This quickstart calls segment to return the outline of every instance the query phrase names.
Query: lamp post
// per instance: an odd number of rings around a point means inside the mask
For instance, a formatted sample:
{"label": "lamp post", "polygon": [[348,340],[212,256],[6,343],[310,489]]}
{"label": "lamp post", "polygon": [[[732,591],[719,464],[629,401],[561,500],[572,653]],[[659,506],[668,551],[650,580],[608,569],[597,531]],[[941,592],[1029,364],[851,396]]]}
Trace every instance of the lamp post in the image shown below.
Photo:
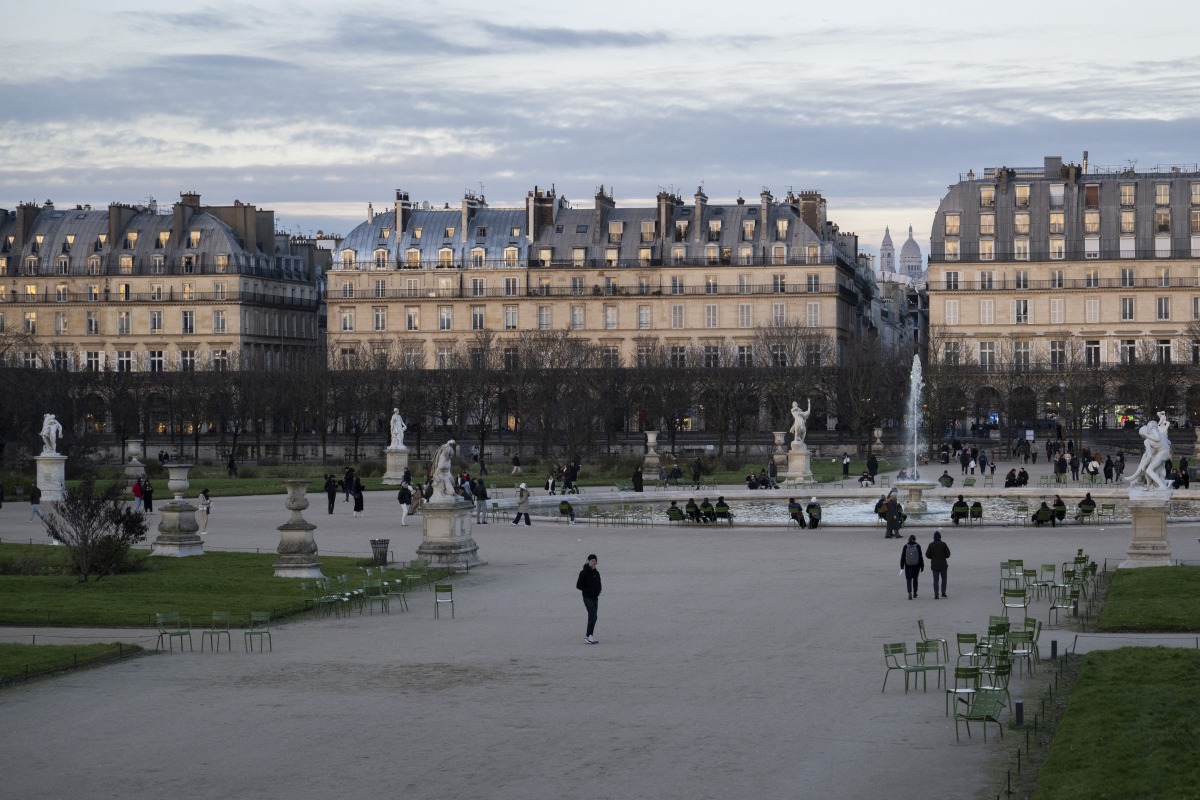
{"label": "lamp post", "polygon": [[1059,394],[1059,402],[1058,415],[1063,427],[1064,431],[1069,430],[1069,424],[1065,409],[1065,392],[1066,386],[1065,381],[1060,379],[1058,384]]}

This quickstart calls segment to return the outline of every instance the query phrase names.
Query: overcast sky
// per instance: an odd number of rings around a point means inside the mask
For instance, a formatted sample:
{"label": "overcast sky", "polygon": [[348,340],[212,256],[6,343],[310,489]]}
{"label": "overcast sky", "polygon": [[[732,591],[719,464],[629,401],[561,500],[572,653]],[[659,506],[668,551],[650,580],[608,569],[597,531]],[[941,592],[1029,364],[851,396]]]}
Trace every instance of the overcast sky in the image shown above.
{"label": "overcast sky", "polygon": [[933,215],[944,190],[970,168],[1040,165],[1045,154],[1098,165],[1194,164],[1200,160],[1200,51],[1195,42],[1200,4],[1175,0],[1144,7],[1126,2],[803,2],[460,2],[202,2],[193,4],[60,0],[50,4],[0,0],[0,208],[52,199],[57,205],[174,202],[185,189],[199,191],[205,204],[244,202],[275,210],[282,230],[345,233],[365,217],[368,202],[385,209],[402,188],[415,200],[457,205],[465,191],[483,192],[490,206],[522,205],[527,190],[552,184],[577,205],[590,206],[597,186],[612,187],[619,206],[648,205],[664,187],[690,199],[701,183],[712,203],[757,198],[759,191],[818,190],[827,198],[829,218],[875,253],[887,224],[898,249],[911,223],[925,254]]}

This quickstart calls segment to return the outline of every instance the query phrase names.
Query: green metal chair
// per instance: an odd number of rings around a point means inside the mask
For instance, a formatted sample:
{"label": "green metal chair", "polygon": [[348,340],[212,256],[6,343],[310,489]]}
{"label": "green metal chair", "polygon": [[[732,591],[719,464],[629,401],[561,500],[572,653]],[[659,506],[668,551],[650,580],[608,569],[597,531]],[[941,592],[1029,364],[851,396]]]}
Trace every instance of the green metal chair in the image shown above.
{"label": "green metal chair", "polygon": [[435,601],[435,618],[440,618],[440,607],[444,604],[448,604],[451,612],[452,620],[454,617],[454,610],[453,587],[451,584],[435,584],[433,588]]}
{"label": "green metal chair", "polygon": [[925,642],[932,641],[940,643],[944,655],[944,659],[948,661],[948,643],[945,638],[933,637],[929,637],[926,631],[923,619],[919,618],[918,625],[921,641]]}
{"label": "green metal chair", "polygon": [[369,611],[373,616],[373,609],[376,604],[380,605],[382,613],[390,613],[389,595],[384,588],[382,579],[376,578],[369,578],[364,581],[362,600],[362,605],[359,610],[361,615],[362,606],[366,606]]}
{"label": "green metal chair", "polygon": [[219,644],[222,633],[226,638],[228,651],[231,652],[230,629],[231,612],[226,611],[213,611],[210,626],[202,631],[202,654],[205,649],[205,641],[211,641],[214,645],[214,651],[219,653]]}
{"label": "green metal chair", "polygon": [[270,629],[270,613],[263,611],[251,611],[249,625],[244,632],[244,646],[247,652],[253,652],[253,639],[257,637],[259,641],[259,652],[262,652],[262,647],[264,636],[269,647],[273,652],[273,644]]}
{"label": "green metal chair", "polygon": [[961,666],[954,669],[954,681],[952,685],[948,679],[945,691],[946,703],[946,716],[949,717],[950,699],[953,695],[956,699],[963,695],[969,698],[975,694],[978,689],[980,671],[978,666]]}
{"label": "green metal chair", "polygon": [[191,634],[191,621],[187,619],[181,619],[178,612],[158,612],[156,618],[158,633],[156,651],[160,650],[164,639],[168,642],[170,652],[173,652],[173,642],[177,637],[180,641],[182,653],[182,642],[185,636],[189,644],[189,651],[193,650]]}
{"label": "green metal chair", "polygon": [[1003,726],[999,717],[1005,705],[1004,701],[1005,693],[991,689],[980,688],[971,695],[969,702],[962,698],[958,698],[958,702],[967,705],[966,711],[957,711],[955,716],[956,732],[956,740],[959,740],[959,721],[965,722],[970,739],[970,722],[975,721],[982,723],[984,728],[984,739],[986,743],[986,723],[991,722],[996,723],[1003,739]]}

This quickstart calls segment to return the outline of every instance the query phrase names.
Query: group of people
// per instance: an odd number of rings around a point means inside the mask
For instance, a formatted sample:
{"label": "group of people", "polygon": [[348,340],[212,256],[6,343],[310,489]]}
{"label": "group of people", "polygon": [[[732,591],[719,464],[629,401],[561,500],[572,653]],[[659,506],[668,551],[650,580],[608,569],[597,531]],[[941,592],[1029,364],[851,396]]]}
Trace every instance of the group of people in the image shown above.
{"label": "group of people", "polygon": [[746,477],[746,485],[748,489],[778,489],[779,485],[777,481],[777,468],[774,461],[770,461],[769,467],[761,469],[757,475],[752,472],[748,473]]}
{"label": "group of people", "polygon": [[353,517],[359,517],[364,516],[364,487],[360,479],[353,467],[345,467],[342,479],[336,479],[333,474],[325,474],[323,488],[327,495],[328,505],[328,513],[333,514],[337,495],[340,491],[344,496],[343,502],[353,501]]}
{"label": "group of people", "polygon": [[[574,461],[563,465],[553,467],[549,472],[544,487],[550,495],[560,494],[578,494],[578,487],[576,483],[580,469],[579,463]],[[639,467],[635,472],[635,483],[640,482],[641,471]],[[640,487],[635,487],[635,491],[641,491]]]}
{"label": "group of people", "polygon": [[[690,498],[685,505],[682,512],[685,517],[697,523],[713,523],[721,519],[732,519],[732,513],[723,496],[719,496],[715,505],[710,502],[709,498],[705,497],[700,504],[695,503],[694,498]],[[669,507],[678,510],[677,501],[672,500]],[[669,509],[668,516],[672,513]]]}
{"label": "group of people", "polygon": [[[802,507],[795,498],[789,498],[788,511],[790,517],[797,522],[800,528],[808,528],[815,529],[819,527],[822,515],[821,507],[816,497],[812,497],[807,505]],[[807,523],[805,517],[806,512],[808,516]]]}
{"label": "group of people", "polygon": [[942,538],[940,531],[935,531],[932,540],[923,553],[915,535],[910,535],[907,542],[902,547],[900,558],[900,572],[905,578],[909,600],[918,598],[919,576],[925,569],[925,558],[928,558],[933,575],[934,599],[946,598],[948,561],[951,554],[948,546]]}
{"label": "group of people", "polygon": [[901,538],[900,529],[907,519],[907,514],[904,513],[902,504],[898,501],[898,492],[894,489],[886,495],[881,496],[880,500],[875,504],[874,511],[886,523],[885,538]]}
{"label": "group of people", "polygon": [[146,476],[143,476],[136,480],[131,488],[131,492],[134,498],[134,504],[133,511],[138,512],[153,513],[153,497],[154,491],[152,483]]}
{"label": "group of people", "polygon": [[960,494],[957,499],[952,505],[951,510],[951,520],[956,525],[960,524],[961,520],[970,518],[973,513],[977,518],[982,518],[982,505],[979,500],[975,500],[970,505],[965,501],[964,496]]}

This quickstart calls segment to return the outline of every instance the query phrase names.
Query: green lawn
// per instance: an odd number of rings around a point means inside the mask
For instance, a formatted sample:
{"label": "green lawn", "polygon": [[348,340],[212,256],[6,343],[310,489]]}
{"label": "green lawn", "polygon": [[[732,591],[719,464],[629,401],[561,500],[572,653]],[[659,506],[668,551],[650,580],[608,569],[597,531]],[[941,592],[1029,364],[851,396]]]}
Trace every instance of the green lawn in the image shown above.
{"label": "green lawn", "polygon": [[46,645],[0,643],[0,682],[84,666],[95,662],[108,660],[118,656],[142,651],[139,646],[128,644]]}
{"label": "green lawn", "polygon": [[1159,632],[1200,631],[1200,567],[1177,566],[1140,569],[1121,569],[1114,573],[1103,610],[1098,622],[1098,629],[1106,631],[1152,631]]}
{"label": "green lawn", "polygon": [[[94,626],[150,626],[156,612],[177,611],[199,628],[210,620],[212,611],[231,611],[235,625],[245,625],[250,611],[270,611],[276,617],[298,613],[306,607],[299,580],[273,577],[274,553],[260,554],[209,552],[202,557],[182,558],[153,558],[142,556],[145,569],[79,584],[71,574],[6,574],[0,577],[0,624],[18,624]],[[65,554],[64,549],[43,545],[0,544],[0,561],[30,563],[42,558],[52,570]],[[353,585],[360,585],[368,560],[320,556],[325,575],[347,574]]]}
{"label": "green lawn", "polygon": [[[1200,751],[1196,747],[1200,726],[1195,710],[1196,687],[1200,685],[1200,651],[1162,648],[1125,648],[1120,650],[1088,653],[1033,793],[1033,800],[1163,798],[1178,800],[1200,797]],[[1163,572],[1165,568],[1129,571]]]}

